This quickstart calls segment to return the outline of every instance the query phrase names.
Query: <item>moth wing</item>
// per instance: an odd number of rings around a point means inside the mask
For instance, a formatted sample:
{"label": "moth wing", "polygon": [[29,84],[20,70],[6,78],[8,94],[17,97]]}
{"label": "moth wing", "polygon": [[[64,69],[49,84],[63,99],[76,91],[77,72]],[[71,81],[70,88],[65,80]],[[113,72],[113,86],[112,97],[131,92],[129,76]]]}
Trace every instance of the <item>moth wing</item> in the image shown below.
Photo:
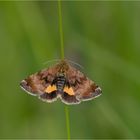
{"label": "moth wing", "polygon": [[69,66],[69,68],[66,73],[68,81],[74,92],[76,99],[82,101],[82,100],[84,101],[93,99],[101,95],[101,88],[98,86],[91,80],[87,77],[81,72],[75,68],[71,66]]}
{"label": "moth wing", "polygon": [[[57,71],[55,67],[56,66],[52,67],[51,67],[47,69],[42,70],[36,73],[31,75],[25,79],[21,81],[20,85],[22,89],[26,91],[28,93],[35,96],[39,96],[39,98],[45,101],[45,100],[49,102],[51,102],[55,100],[56,100],[57,95],[54,87],[51,87],[51,84]],[[47,91],[50,91],[48,94]]]}
{"label": "moth wing", "polygon": [[77,99],[75,95],[70,95],[66,92],[64,92],[60,97],[61,101],[64,103],[69,105],[78,104],[81,102],[79,99]]}

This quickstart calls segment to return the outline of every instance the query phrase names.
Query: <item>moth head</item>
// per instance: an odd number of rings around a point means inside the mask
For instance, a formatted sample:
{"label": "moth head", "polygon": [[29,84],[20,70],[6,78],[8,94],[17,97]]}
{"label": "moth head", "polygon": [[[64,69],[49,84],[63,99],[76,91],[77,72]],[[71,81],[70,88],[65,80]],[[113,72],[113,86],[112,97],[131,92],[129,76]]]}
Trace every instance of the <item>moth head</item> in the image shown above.
{"label": "moth head", "polygon": [[64,74],[64,76],[66,72],[69,68],[69,65],[65,60],[61,60],[61,61],[58,65],[58,73]]}
{"label": "moth head", "polygon": [[59,77],[65,77],[66,76],[65,72],[58,72],[57,75]]}

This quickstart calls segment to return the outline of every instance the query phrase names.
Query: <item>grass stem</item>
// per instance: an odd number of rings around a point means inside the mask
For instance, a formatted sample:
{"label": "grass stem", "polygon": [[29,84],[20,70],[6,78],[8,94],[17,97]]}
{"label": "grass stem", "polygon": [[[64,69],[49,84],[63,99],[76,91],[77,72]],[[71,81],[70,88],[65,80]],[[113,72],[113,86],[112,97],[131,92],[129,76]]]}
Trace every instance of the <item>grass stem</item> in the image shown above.
{"label": "grass stem", "polygon": [[68,106],[65,106],[65,114],[66,120],[67,134],[67,139],[70,140],[70,122],[69,119],[70,121],[69,116],[69,110]]}
{"label": "grass stem", "polygon": [[[59,23],[59,28],[60,36],[61,50],[61,59],[64,59],[64,44],[63,33],[62,18],[61,6],[61,2],[62,1],[58,0],[58,9]],[[65,107],[65,111],[66,123],[67,135],[67,139],[70,140],[70,124],[69,113],[69,109],[66,105]]]}
{"label": "grass stem", "polygon": [[59,16],[58,14],[59,18],[59,28],[60,36],[61,50],[61,59],[64,59],[64,45],[63,32],[62,21],[62,17],[61,6],[61,2],[62,1],[58,0],[58,12]]}

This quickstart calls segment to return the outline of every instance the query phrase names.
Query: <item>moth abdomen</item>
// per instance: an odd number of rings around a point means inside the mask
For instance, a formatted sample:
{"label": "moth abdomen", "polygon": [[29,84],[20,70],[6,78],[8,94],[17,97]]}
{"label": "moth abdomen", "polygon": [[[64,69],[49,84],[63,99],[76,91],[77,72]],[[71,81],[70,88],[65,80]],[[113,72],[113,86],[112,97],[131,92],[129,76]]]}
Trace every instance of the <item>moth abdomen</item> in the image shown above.
{"label": "moth abdomen", "polygon": [[57,88],[58,93],[62,93],[66,82],[66,80],[65,76],[57,76],[55,80],[55,84]]}

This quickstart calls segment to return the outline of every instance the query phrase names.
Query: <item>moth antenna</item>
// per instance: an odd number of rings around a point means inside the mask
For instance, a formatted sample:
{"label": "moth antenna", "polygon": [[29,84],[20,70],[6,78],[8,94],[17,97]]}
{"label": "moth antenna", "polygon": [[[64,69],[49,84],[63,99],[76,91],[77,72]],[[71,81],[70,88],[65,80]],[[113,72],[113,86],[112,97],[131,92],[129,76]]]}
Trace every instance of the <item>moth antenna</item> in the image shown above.
{"label": "moth antenna", "polygon": [[66,60],[69,62],[78,66],[82,69],[83,69],[85,68],[81,65],[71,60]]}
{"label": "moth antenna", "polygon": [[57,61],[57,62],[61,60],[59,59],[52,59],[54,60],[49,60],[45,62],[43,62],[43,65],[45,65],[52,62]]}

